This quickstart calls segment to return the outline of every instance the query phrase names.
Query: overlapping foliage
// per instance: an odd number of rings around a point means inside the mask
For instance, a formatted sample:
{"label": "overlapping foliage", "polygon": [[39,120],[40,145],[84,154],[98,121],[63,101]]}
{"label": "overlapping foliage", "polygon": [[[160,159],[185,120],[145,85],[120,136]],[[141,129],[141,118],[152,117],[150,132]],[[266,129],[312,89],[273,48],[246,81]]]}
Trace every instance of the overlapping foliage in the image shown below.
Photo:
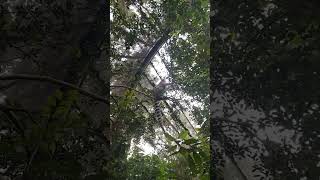
{"label": "overlapping foliage", "polygon": [[[106,116],[107,110],[108,94],[106,69],[101,69],[109,63],[104,56],[99,60],[102,51],[106,57],[106,52],[101,49],[110,43],[106,41],[107,23],[107,9],[104,1],[67,1],[7,1],[1,3],[0,8],[1,53],[0,58],[1,88],[0,95],[1,99],[0,106],[0,145],[1,169],[0,178],[23,179],[105,179],[108,175],[106,168],[109,156],[109,141],[106,135],[108,122]],[[91,97],[99,97],[98,100]]]}
{"label": "overlapping foliage", "polygon": [[[186,127],[186,122],[182,121],[179,115],[181,109],[186,110],[186,104],[182,105],[183,99],[176,98],[175,102],[163,103],[163,108],[169,111],[162,124],[153,120],[153,110],[152,87],[157,82],[152,79],[166,78],[179,86],[181,91],[202,103],[201,107],[192,106],[189,114],[194,114],[192,120],[196,124],[200,124],[208,120],[208,93],[209,71],[208,67],[209,51],[209,44],[208,40],[209,32],[209,6],[208,1],[197,1],[193,2],[178,0],[172,1],[114,1],[111,8],[113,20],[111,25],[112,51],[113,77],[114,89],[112,94],[114,98],[112,114],[115,124],[121,123],[122,134],[118,134],[113,139],[115,144],[126,144],[133,138],[137,144],[141,136],[149,143],[155,146],[159,143],[158,138],[163,141],[158,156],[152,156],[167,162],[163,164],[166,177],[159,175],[158,179],[188,179],[195,178],[208,179],[209,156],[208,123],[206,123],[191,136],[189,135],[191,130]],[[158,71],[153,59],[143,73],[139,82],[135,82],[135,74],[143,63],[148,52],[158,40],[169,30],[169,37],[164,47],[167,53],[161,60],[169,74],[165,77],[160,73],[158,77],[154,77],[149,73],[154,70]],[[132,158],[127,161],[124,155],[122,160],[116,159],[118,163],[117,167],[133,161],[141,161],[147,163],[147,159],[154,159],[150,157],[133,154]],[[135,175],[140,176],[145,169],[133,171],[138,166],[128,167],[130,178],[135,179]],[[120,89],[119,85],[129,86],[133,82],[137,83],[133,86],[139,92],[133,91],[127,87]],[[119,111],[122,107],[120,102],[126,102],[126,111]],[[127,95],[131,93],[135,95],[130,99]],[[151,98],[142,95],[142,93],[150,95]],[[129,146],[127,146],[126,154],[129,152]],[[127,139],[121,142],[117,139]],[[163,133],[160,128],[165,129]],[[143,177],[148,179],[148,175]]]}
{"label": "overlapping foliage", "polygon": [[[319,161],[315,152],[319,151],[318,123],[319,117],[318,111],[319,103],[319,45],[315,42],[319,41],[319,3],[315,1],[304,2],[300,1],[221,1],[214,3],[213,12],[213,37],[211,73],[211,85],[215,94],[212,98],[213,110],[213,129],[222,131],[214,133],[214,140],[223,141],[226,154],[233,156],[237,154],[257,162],[250,177],[265,179],[271,178],[278,179],[285,179],[306,178],[315,179],[319,177],[318,165]],[[264,115],[243,116],[244,112],[255,109]],[[266,138],[258,135],[262,132],[267,132],[274,128],[274,135],[268,134]],[[214,151],[213,157],[218,157],[219,153]],[[238,132],[231,136],[230,132]],[[243,146],[244,141],[249,143]],[[272,136],[277,138],[271,140]]]}

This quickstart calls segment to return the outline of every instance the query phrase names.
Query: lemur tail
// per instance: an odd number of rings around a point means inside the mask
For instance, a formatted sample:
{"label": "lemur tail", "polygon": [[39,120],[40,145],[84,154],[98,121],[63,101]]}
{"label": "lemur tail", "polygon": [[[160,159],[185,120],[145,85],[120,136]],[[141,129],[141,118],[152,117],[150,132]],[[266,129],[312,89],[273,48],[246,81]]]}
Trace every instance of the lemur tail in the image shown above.
{"label": "lemur tail", "polygon": [[155,118],[158,123],[161,119],[162,115],[160,104],[160,101],[156,101],[154,105],[155,114]]}

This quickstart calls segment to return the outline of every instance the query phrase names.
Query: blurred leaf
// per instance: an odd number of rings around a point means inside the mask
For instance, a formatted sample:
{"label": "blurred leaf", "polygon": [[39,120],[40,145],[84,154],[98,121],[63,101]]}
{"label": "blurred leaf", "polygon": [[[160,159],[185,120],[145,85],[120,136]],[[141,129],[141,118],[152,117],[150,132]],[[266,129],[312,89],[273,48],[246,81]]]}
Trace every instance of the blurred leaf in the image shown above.
{"label": "blurred leaf", "polygon": [[198,142],[198,140],[193,138],[192,139],[188,139],[183,142],[187,145],[190,145]]}
{"label": "blurred leaf", "polygon": [[178,137],[184,140],[185,140],[189,137],[188,132],[189,131],[185,130],[181,132]]}
{"label": "blurred leaf", "polygon": [[171,153],[172,151],[176,151],[177,147],[177,145],[173,145],[175,146],[171,146],[168,148],[168,152]]}
{"label": "blurred leaf", "polygon": [[177,140],[169,134],[167,133],[164,134],[167,140],[171,142]]}
{"label": "blurred leaf", "polygon": [[195,163],[199,166],[203,165],[202,164],[202,159],[200,155],[198,153],[194,152],[193,153],[192,152]]}

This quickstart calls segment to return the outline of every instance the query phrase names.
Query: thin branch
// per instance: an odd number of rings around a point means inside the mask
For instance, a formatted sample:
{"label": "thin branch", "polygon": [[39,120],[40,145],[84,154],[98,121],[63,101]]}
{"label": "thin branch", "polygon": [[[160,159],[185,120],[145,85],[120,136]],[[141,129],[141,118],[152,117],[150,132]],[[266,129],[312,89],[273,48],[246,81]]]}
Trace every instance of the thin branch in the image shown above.
{"label": "thin branch", "polygon": [[24,134],[24,127],[23,129],[22,125],[20,125],[18,121],[14,115],[15,114],[11,112],[11,111],[3,109],[0,109],[6,116],[9,121],[13,124],[15,128],[22,137],[26,136]]}
{"label": "thin branch", "polygon": [[[152,44],[148,43],[142,39],[138,37],[136,37],[137,42],[138,42],[146,46],[152,46],[150,45]],[[118,29],[117,30],[123,34],[126,34],[131,33],[123,27],[119,26],[121,27],[117,27]]]}
{"label": "thin branch", "polygon": [[0,85],[0,90],[6,90],[10,88],[11,87],[16,84],[16,81],[12,81],[14,82],[11,82],[5,85],[1,86]]}
{"label": "thin branch", "polygon": [[0,104],[0,110],[15,111],[26,112],[26,110],[25,109],[12,107],[7,106]]}
{"label": "thin branch", "polygon": [[141,94],[151,99],[153,99],[153,96],[151,96],[145,93],[135,89],[135,88],[130,87],[123,85],[113,85],[109,87],[112,88],[124,88],[132,90]]}
{"label": "thin branch", "polygon": [[170,113],[169,113],[172,119],[174,119],[177,123],[178,121],[178,123],[183,129],[187,131],[189,136],[192,137],[193,137],[191,133],[190,132],[190,131],[184,124],[174,111],[172,107],[167,103],[169,102],[164,101],[164,102]]}
{"label": "thin branch", "polygon": [[37,145],[32,154],[31,155],[31,156],[23,171],[23,175],[24,174],[29,170],[34,159],[39,149],[39,145]]}
{"label": "thin branch", "polygon": [[142,56],[134,56],[120,55],[118,55],[113,57],[116,57],[130,59],[142,59],[146,57]]}
{"label": "thin branch", "polygon": [[163,79],[155,67],[152,61],[151,63],[150,63],[152,67],[155,71],[156,73],[160,78],[161,79]]}
{"label": "thin branch", "polygon": [[260,138],[253,132],[255,130],[251,130],[253,129],[249,127],[248,124],[242,123],[243,122],[233,121],[227,118],[214,118],[216,119],[223,122],[228,123],[234,124],[238,126],[248,133],[253,137],[257,139],[259,142],[265,146],[264,141]]}
{"label": "thin branch", "polygon": [[0,110],[5,111],[12,112],[10,111],[15,112],[22,112],[26,114],[31,121],[39,126],[41,125],[36,121],[34,120],[32,115],[31,112],[27,111],[26,109],[13,107],[8,106],[1,104],[0,105]]}
{"label": "thin branch", "polygon": [[226,154],[229,158],[232,163],[233,165],[234,163],[234,165],[242,177],[242,179],[247,180],[248,180],[247,176],[246,175],[243,171],[239,166],[235,159],[234,160],[233,154],[227,155],[229,154]]}
{"label": "thin branch", "polygon": [[109,100],[105,98],[87,91],[67,82],[59,80],[46,76],[40,76],[24,74],[14,74],[12,75],[4,75],[0,76],[0,80],[27,80],[36,81],[47,82],[58,85],[63,86],[79,91],[79,93],[86,96],[91,97],[91,98],[104,103],[107,104],[109,104]]}
{"label": "thin branch", "polygon": [[28,53],[30,52],[27,52],[20,47],[24,47],[24,46],[19,47],[17,46],[16,46],[8,41],[7,40],[7,44],[10,45],[8,46],[13,48],[20,52],[23,56],[23,58],[25,57],[30,58],[31,62],[35,64],[36,64],[36,65],[38,69],[39,70],[40,70],[40,66],[39,62],[35,59],[37,56],[33,54],[29,54],[32,52]]}
{"label": "thin branch", "polygon": [[183,106],[181,105],[177,99],[170,99],[174,102],[172,103],[176,103],[179,107],[181,109],[177,109],[182,113],[186,120],[189,124],[195,133],[196,133],[196,131],[194,127],[189,119],[185,113],[184,110]]}
{"label": "thin branch", "polygon": [[4,60],[0,60],[0,63],[3,64],[15,61],[18,59],[22,59],[24,57],[17,56],[19,57],[15,57],[8,59]]}

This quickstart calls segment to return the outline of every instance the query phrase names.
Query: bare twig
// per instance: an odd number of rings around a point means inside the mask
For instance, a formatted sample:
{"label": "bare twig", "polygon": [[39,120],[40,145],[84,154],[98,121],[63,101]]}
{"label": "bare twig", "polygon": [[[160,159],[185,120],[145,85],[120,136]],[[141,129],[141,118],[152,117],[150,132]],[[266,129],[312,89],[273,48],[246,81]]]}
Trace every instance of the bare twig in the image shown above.
{"label": "bare twig", "polygon": [[31,156],[25,168],[24,169],[24,174],[28,171],[31,166],[32,162],[33,161],[35,157],[37,152],[38,152],[39,149],[39,145],[37,145],[32,154],[31,155]]}
{"label": "bare twig", "polygon": [[142,59],[146,57],[142,56],[131,56],[123,55],[119,55],[117,56],[113,56],[116,57],[130,59]]}
{"label": "bare twig", "polygon": [[11,87],[16,84],[16,81],[12,81],[14,82],[11,82],[5,85],[1,86],[0,85],[0,90],[6,90],[10,88]]}
{"label": "bare twig", "polygon": [[78,87],[72,84],[46,76],[42,76],[23,74],[14,74],[12,75],[2,75],[0,76],[0,80],[27,80],[36,81],[47,82],[58,85],[63,86],[76,90],[81,94],[86,96],[91,97],[91,98],[104,103],[107,104],[109,104],[109,100],[96,94],[94,94]]}

